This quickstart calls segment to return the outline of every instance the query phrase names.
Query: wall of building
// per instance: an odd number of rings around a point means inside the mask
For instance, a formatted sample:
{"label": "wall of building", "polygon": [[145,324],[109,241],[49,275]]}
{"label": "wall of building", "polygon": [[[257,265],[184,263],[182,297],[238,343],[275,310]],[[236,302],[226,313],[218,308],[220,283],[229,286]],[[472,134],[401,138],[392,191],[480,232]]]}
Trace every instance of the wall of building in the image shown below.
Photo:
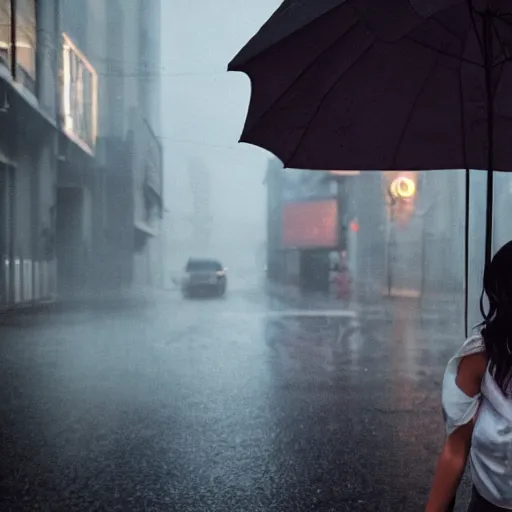
{"label": "wall of building", "polygon": [[[2,276],[0,280],[0,308],[21,304],[31,304],[39,300],[51,298],[55,291],[55,256],[53,243],[55,200],[57,121],[58,117],[57,71],[58,61],[58,2],[49,0],[37,3],[35,22],[36,44],[34,50],[36,71],[34,84],[27,81],[27,69],[13,77],[12,70],[1,63],[0,94],[2,98],[2,125],[1,130],[4,135],[0,142],[1,166],[3,189],[0,199],[3,218],[0,222],[5,230],[2,239]],[[19,65],[30,62],[19,60]]]}
{"label": "wall of building", "polygon": [[15,198],[16,202],[16,223],[15,228],[17,235],[16,251],[20,258],[32,260],[33,247],[34,227],[32,224],[32,209],[36,206],[33,197],[33,180],[36,175],[35,162],[35,155],[30,155],[21,150],[17,156],[16,179],[16,194]]}
{"label": "wall of building", "polygon": [[37,65],[38,73],[41,78],[37,82],[37,90],[39,105],[42,111],[53,120],[57,120],[59,110],[58,77],[60,50],[61,15],[60,2],[56,1],[44,1],[38,3],[37,18],[37,44],[38,48],[37,57]]}
{"label": "wall of building", "polygon": [[[110,75],[108,67],[109,61],[107,38],[108,28],[107,6],[110,2],[106,2],[103,0],[87,0],[87,17],[86,44],[84,48],[84,52],[90,62],[95,69],[98,75],[98,128],[97,132],[99,141],[106,136],[111,135],[111,116],[113,115],[112,108],[109,101],[109,83]],[[98,144],[95,154],[96,163],[101,166],[106,164],[106,152],[103,145]]]}
{"label": "wall of building", "polygon": [[269,160],[267,168],[266,182],[267,186],[267,274],[269,279],[276,280],[283,276],[284,262],[284,255],[281,249],[281,232],[282,216],[281,193],[281,174],[282,164],[275,158]]}
{"label": "wall of building", "polygon": [[[159,41],[159,0],[47,0],[37,3],[37,77],[35,94],[11,87],[7,72],[1,74],[1,94],[7,86],[15,101],[9,100],[12,112],[0,118],[2,131],[11,135],[0,142],[1,168],[9,170],[13,178],[12,197],[14,216],[11,224],[12,239],[2,232],[2,255],[11,267],[0,277],[0,307],[5,306],[5,288],[17,281],[16,296],[6,298],[25,303],[55,293],[55,268],[60,269],[63,286],[77,291],[92,283],[104,282],[103,277],[115,275],[113,281],[120,285],[132,282],[137,267],[145,285],[161,283],[161,241],[154,238],[145,245],[141,254],[134,256],[135,246],[133,179],[133,162],[125,161],[130,128],[129,110],[135,107],[156,134],[160,132]],[[63,64],[62,32],[67,34],[98,74],[98,143],[92,154],[58,131],[62,104],[59,74]],[[5,226],[9,215],[7,198],[11,190],[6,173],[2,172],[1,210]],[[137,203],[142,199],[139,185]],[[59,255],[59,266],[54,262]],[[142,148],[139,160],[144,158]]]}
{"label": "wall of building", "polygon": [[[102,156],[95,139],[90,146],[75,141],[82,138],[80,133],[73,133],[72,137],[68,134],[61,136],[58,151],[59,157],[57,181],[56,234],[56,250],[58,254],[58,275],[60,283],[59,292],[72,295],[77,294],[92,286],[91,277],[91,256],[93,252],[94,233],[98,225],[97,209],[92,205],[96,193],[97,165]],[[98,74],[98,103],[104,100],[103,84],[100,75],[104,64],[101,55],[104,42],[105,27],[102,18],[104,8],[103,3],[91,0],[61,0],[60,32],[66,34],[79,51]],[[82,104],[87,113],[91,113],[93,109],[89,99]],[[59,38],[59,52],[62,52],[64,40]],[[59,90],[59,106],[62,106],[62,90]],[[102,126],[98,119],[97,124],[98,134]],[[60,67],[64,71],[62,56]]]}
{"label": "wall of building", "polygon": [[108,135],[121,138],[126,137],[126,125],[124,112],[126,111],[126,104],[125,93],[127,80],[133,80],[133,76],[128,78],[126,71],[124,29],[126,16],[125,11],[126,5],[120,0],[112,0],[105,2],[106,12],[106,23],[108,27],[106,38],[106,50],[103,80],[105,84],[106,90],[108,109],[109,113],[106,126]]}
{"label": "wall of building", "polygon": [[[126,43],[124,52],[126,67],[126,100],[125,105],[129,114],[126,119],[127,128],[134,138],[134,148],[132,160],[133,178],[134,223],[136,242],[136,250],[134,254],[134,284],[138,286],[166,286],[163,274],[161,221],[160,214],[151,215],[151,221],[147,221],[145,194],[146,180],[155,140],[161,132],[160,119],[160,0],[128,0],[125,6],[125,31]],[[160,182],[160,198],[162,200],[163,186]],[[138,238],[143,240],[142,246],[137,242]]]}

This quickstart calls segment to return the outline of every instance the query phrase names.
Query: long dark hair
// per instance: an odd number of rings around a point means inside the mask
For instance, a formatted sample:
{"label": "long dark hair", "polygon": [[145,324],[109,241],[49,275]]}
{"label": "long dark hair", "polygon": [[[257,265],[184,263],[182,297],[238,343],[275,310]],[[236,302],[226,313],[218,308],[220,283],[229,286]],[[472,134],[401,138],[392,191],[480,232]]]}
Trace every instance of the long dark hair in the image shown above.
{"label": "long dark hair", "polygon": [[[484,319],[480,325],[486,352],[489,362],[489,369],[496,382],[505,395],[509,395],[512,378],[512,240],[501,248],[486,267],[484,273],[482,294],[480,300],[480,310]],[[488,309],[486,313],[484,303],[484,293],[488,298]]]}

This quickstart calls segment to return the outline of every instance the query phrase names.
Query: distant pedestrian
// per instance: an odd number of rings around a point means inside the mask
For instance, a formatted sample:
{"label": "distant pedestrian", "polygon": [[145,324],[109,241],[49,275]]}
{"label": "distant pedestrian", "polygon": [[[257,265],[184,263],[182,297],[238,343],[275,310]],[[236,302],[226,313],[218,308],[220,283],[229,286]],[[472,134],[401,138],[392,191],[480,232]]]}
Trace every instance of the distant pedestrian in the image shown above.
{"label": "distant pedestrian", "polygon": [[[468,339],[449,362],[445,372],[442,389],[442,402],[446,425],[447,438],[438,461],[426,512],[445,512],[453,509],[457,489],[469,457],[471,464],[473,484],[472,498],[468,512],[502,511],[512,510],[512,242],[508,242],[496,254],[485,270],[481,303],[481,309],[484,319],[480,326],[480,333]],[[487,297],[489,306],[486,313],[484,309],[484,292]]]}
{"label": "distant pedestrian", "polygon": [[348,267],[344,264],[340,265],[335,263],[333,270],[331,274],[331,281],[334,286],[334,291],[337,299],[344,300],[350,299],[351,293],[351,289],[352,281]]}

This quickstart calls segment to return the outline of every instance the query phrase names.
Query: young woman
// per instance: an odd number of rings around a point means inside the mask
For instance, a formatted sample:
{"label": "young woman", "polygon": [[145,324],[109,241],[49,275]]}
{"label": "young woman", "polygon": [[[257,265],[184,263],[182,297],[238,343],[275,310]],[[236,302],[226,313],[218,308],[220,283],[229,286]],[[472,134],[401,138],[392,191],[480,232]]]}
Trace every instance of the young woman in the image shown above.
{"label": "young woman", "polygon": [[[484,272],[484,287],[481,300],[481,310],[484,318],[479,334],[468,339],[457,353],[449,362],[445,372],[442,390],[442,402],[446,425],[447,435],[444,447],[438,461],[426,512],[446,512],[452,510],[456,492],[469,457],[471,464],[473,484],[472,498],[468,512],[501,511],[512,510],[512,240],[498,251]],[[488,299],[489,306],[486,314],[483,304],[484,292]]]}

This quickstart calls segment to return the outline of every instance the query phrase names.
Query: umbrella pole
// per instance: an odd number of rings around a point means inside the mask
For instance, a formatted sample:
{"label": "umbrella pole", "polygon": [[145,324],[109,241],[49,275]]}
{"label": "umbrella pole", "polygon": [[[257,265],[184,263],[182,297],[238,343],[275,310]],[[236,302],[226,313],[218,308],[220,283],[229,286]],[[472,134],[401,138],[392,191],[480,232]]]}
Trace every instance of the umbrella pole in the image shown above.
{"label": "umbrella pole", "polygon": [[494,163],[493,159],[494,155],[494,105],[492,77],[492,64],[493,54],[491,17],[489,11],[484,14],[483,33],[484,54],[486,86],[487,106],[487,130],[488,138],[487,167],[487,190],[486,213],[485,255],[485,262],[486,266],[491,260],[492,256],[493,216],[494,184]]}
{"label": "umbrella pole", "polygon": [[468,337],[469,306],[469,263],[470,217],[470,170],[466,168],[465,175],[465,237],[464,270],[465,275],[464,286],[464,319],[465,337]]}

